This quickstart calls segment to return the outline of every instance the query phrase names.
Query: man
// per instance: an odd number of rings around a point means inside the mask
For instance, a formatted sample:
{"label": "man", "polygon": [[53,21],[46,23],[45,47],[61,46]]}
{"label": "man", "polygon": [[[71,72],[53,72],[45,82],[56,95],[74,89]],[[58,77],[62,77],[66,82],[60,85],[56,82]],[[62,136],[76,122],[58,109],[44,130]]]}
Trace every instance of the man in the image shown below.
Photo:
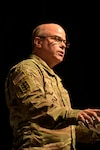
{"label": "man", "polygon": [[61,79],[55,73],[53,69],[56,65],[62,62],[68,47],[69,47],[69,43],[67,39],[67,33],[61,25],[54,23],[46,23],[38,26],[33,30],[32,37],[32,44],[33,46],[32,53],[29,58],[20,62],[11,68],[6,79],[5,86],[5,92],[7,104],[9,111],[9,116],[10,122],[13,132],[13,150],[71,150],[71,149],[75,150],[76,140],[81,142],[90,143],[97,141],[95,140],[100,140],[100,135],[93,131],[89,129],[88,123],[92,125],[95,129],[96,126],[93,120],[94,119],[100,122],[100,118],[97,113],[100,113],[100,109],[88,109],[82,110],[78,109],[71,109],[70,98],[67,90],[63,87]]}

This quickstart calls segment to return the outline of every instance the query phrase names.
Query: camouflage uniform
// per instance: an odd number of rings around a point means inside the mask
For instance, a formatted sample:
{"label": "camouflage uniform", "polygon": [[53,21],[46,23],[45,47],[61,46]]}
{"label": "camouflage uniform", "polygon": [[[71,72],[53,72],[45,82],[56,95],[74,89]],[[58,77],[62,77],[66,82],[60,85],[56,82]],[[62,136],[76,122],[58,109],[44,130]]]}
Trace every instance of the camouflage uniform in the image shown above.
{"label": "camouflage uniform", "polygon": [[[74,150],[75,150],[75,143],[76,139],[75,128],[77,124],[77,129],[81,132],[78,126],[77,115],[80,110],[76,110],[71,108],[70,99],[67,90],[63,86],[61,80],[54,72],[45,62],[35,55],[31,55],[29,59],[24,60],[11,68],[6,79],[5,86],[5,92],[7,104],[10,114],[10,123],[13,130],[14,139],[13,146],[12,150],[70,150],[72,146]],[[86,129],[85,134],[87,137],[85,142],[92,141],[96,135],[90,133],[91,137],[92,138],[88,138]],[[78,137],[77,140],[82,139],[80,140],[84,141],[83,134],[77,133]]]}

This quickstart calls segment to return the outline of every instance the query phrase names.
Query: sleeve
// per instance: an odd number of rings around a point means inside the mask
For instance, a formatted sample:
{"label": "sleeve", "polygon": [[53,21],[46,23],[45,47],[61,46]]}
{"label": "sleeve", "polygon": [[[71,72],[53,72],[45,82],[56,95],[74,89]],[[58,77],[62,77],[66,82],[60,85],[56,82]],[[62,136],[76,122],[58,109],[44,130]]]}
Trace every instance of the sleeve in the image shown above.
{"label": "sleeve", "polygon": [[46,113],[49,115],[53,117],[55,121],[59,118],[61,117],[66,121],[67,125],[78,125],[78,113],[81,111],[78,109],[71,109],[67,110],[66,107],[53,107]]}
{"label": "sleeve", "polygon": [[17,66],[11,70],[10,71],[8,78],[8,84],[9,90],[11,97],[12,100],[15,99],[24,105],[24,104],[26,105],[30,104],[34,104],[34,108],[35,107],[37,108],[40,102],[40,98],[41,100],[41,104],[45,99],[45,93],[43,87],[43,83],[44,85],[43,81],[42,76],[39,70],[36,66],[36,65],[30,63],[28,64],[21,64]]}

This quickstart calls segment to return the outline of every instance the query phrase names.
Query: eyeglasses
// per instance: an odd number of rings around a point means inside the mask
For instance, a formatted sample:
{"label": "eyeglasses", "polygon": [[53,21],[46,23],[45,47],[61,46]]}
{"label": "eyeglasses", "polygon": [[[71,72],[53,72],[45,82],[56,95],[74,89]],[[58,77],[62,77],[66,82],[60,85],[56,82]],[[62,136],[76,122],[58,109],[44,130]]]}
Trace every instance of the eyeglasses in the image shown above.
{"label": "eyeglasses", "polygon": [[68,49],[70,45],[69,41],[65,40],[64,40],[60,37],[55,35],[53,36],[37,36],[41,38],[45,38],[49,37],[55,41],[59,43],[62,43],[63,42],[66,46]]}

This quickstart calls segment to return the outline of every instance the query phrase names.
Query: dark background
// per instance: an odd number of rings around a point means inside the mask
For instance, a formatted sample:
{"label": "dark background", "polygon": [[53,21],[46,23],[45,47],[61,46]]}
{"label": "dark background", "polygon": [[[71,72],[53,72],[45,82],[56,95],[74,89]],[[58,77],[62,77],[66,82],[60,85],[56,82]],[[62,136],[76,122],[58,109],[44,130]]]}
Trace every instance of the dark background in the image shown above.
{"label": "dark background", "polygon": [[[99,78],[100,74],[99,69],[100,60],[99,56],[100,46],[100,29],[99,16],[100,12],[99,8],[99,4],[95,3],[89,3],[81,1],[81,5],[77,0],[76,2],[70,1],[45,1],[37,1],[34,3],[26,3],[18,4],[17,2],[11,3],[4,2],[1,6],[0,26],[1,48],[0,71],[1,69],[0,78],[1,82],[0,83],[0,97],[1,95],[0,102],[0,136],[1,138],[0,143],[0,147],[3,149],[11,150],[12,137],[8,119],[9,115],[6,106],[4,92],[4,84],[6,75],[10,67],[27,56],[27,55],[31,53],[31,37],[32,29],[37,25],[46,21],[52,21],[57,22],[61,24],[67,29],[68,33],[69,40],[71,44],[69,51],[68,49],[66,60],[62,63],[55,67],[55,69],[62,78],[66,87],[71,95],[71,99],[73,108],[81,108],[81,109],[90,107],[94,108],[95,107],[100,107],[100,91],[99,85],[100,87],[100,80]],[[92,145],[88,144],[77,144],[79,150],[82,149],[89,148],[95,149],[95,147],[100,145],[100,142],[96,142],[98,143]]]}

